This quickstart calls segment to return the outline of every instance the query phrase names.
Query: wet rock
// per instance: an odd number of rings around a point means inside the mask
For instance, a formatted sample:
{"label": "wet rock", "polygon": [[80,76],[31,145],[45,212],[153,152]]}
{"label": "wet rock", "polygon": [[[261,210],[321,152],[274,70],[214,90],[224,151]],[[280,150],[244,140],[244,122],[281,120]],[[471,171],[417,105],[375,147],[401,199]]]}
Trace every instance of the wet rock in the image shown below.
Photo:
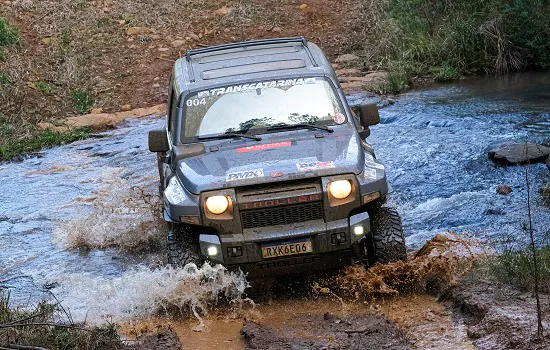
{"label": "wet rock", "polygon": [[345,54],[338,56],[335,60],[336,63],[343,63],[355,61],[359,59],[360,58],[356,55],[352,54]]}
{"label": "wet rock", "polygon": [[512,188],[507,185],[503,184],[498,186],[497,185],[496,192],[497,193],[501,195],[507,195],[513,192]]}
{"label": "wet rock", "polygon": [[506,164],[519,164],[529,162],[535,162],[542,161],[550,155],[550,148],[543,145],[532,143],[505,143],[488,152],[488,157],[493,161]]}
{"label": "wet rock", "polygon": [[547,167],[550,171],[550,154],[545,161]]}
{"label": "wet rock", "polygon": [[128,34],[126,35],[132,36],[149,34],[154,33],[154,29],[153,28],[145,27],[129,27],[126,32]]}

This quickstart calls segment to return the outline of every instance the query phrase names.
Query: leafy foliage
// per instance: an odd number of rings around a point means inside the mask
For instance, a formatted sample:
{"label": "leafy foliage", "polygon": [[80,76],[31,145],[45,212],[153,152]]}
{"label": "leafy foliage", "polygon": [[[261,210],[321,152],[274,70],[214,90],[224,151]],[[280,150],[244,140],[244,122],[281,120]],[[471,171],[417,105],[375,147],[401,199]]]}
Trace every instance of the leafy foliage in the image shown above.
{"label": "leafy foliage", "polygon": [[[430,0],[362,0],[359,5],[354,33],[350,39],[351,48],[362,52],[362,56],[367,58],[367,64],[386,67],[391,71],[391,65],[402,67],[408,77],[427,72],[431,73],[440,81],[454,80],[461,76],[481,72],[503,72],[531,67],[550,67],[550,16],[545,15],[550,12],[550,2],[542,0],[461,0],[450,1]],[[390,82],[389,91],[398,90],[402,84],[396,81]]]}

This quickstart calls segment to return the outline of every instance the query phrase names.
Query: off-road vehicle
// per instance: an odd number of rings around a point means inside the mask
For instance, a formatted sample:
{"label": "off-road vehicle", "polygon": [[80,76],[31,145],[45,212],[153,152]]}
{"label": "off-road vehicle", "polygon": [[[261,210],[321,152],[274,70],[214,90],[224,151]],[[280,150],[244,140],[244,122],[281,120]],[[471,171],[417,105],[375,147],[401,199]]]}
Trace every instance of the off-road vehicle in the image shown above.
{"label": "off-road vehicle", "polygon": [[149,150],[157,153],[165,220],[173,225],[168,235],[169,263],[179,265],[206,260],[229,267],[239,267],[253,276],[262,276],[338,268],[359,260],[372,264],[407,259],[400,217],[396,211],[383,206],[388,189],[384,165],[375,159],[374,150],[364,141],[370,133],[369,127],[380,122],[377,105],[363,105],[352,111],[348,105],[332,66],[317,46],[301,37],[242,42],[191,50],[175,62],[170,81],[166,121],[163,128],[149,132]]}

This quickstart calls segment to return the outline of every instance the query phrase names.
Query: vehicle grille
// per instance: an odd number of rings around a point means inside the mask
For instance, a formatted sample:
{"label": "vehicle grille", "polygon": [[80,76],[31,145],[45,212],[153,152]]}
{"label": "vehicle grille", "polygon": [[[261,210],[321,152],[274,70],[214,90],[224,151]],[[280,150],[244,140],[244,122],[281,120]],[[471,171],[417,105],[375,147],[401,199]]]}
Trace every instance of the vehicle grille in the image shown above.
{"label": "vehicle grille", "polygon": [[267,208],[241,211],[242,224],[245,229],[250,228],[265,227],[269,226],[282,225],[321,219],[323,218],[323,211],[322,202],[318,201],[318,202],[305,203],[279,207]]}

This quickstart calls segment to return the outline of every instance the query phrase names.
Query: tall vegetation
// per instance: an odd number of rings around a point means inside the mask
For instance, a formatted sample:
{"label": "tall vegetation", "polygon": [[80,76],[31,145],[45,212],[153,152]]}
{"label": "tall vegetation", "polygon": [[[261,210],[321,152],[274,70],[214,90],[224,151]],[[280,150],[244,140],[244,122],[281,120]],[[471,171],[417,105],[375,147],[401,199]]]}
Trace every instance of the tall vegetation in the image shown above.
{"label": "tall vegetation", "polygon": [[[428,73],[443,81],[455,79],[459,76],[482,72],[503,72],[533,67],[550,67],[550,2],[543,0],[361,0],[353,22],[354,31],[350,37],[349,46],[363,55],[368,65],[388,68],[391,75],[403,76],[404,69],[408,78],[415,75]],[[402,81],[394,78],[389,88],[402,88]]]}

